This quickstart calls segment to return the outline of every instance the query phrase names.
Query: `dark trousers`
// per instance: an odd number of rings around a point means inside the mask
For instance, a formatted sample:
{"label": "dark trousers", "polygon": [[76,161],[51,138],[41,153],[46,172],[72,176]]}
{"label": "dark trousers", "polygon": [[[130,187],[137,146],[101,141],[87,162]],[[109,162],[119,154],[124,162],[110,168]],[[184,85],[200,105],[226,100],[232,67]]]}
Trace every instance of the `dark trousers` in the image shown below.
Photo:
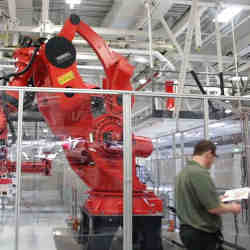
{"label": "dark trousers", "polygon": [[198,230],[190,226],[186,225],[182,225],[180,229],[180,237],[183,243],[187,250],[219,250],[219,249],[223,250],[222,246],[218,246],[218,234],[214,233],[209,233],[204,231]]}

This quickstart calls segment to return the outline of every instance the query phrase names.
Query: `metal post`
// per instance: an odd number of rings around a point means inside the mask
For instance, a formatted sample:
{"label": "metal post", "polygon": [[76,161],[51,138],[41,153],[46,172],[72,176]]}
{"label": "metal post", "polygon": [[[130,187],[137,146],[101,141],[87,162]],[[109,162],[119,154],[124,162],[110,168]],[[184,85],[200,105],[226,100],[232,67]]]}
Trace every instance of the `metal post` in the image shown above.
{"label": "metal post", "polygon": [[[233,44],[234,60],[235,64],[236,80],[237,94],[239,96],[241,95],[240,86],[239,72],[238,67],[238,57],[236,41],[235,34],[234,22],[234,18],[233,18],[231,23],[232,27],[232,32]],[[238,105],[239,105],[238,107],[241,112],[241,102],[239,99]]]}
{"label": "metal post", "polygon": [[[184,85],[186,77],[186,72],[188,65],[189,61],[189,57],[191,49],[193,35],[194,23],[194,19],[195,9],[197,9],[197,4],[198,0],[193,0],[193,4],[191,8],[189,24],[185,42],[184,55],[183,61],[181,66],[181,70],[179,78],[179,85],[177,91],[178,94],[182,94],[183,93]],[[181,107],[182,99],[178,98],[177,97],[176,102],[175,116],[178,121],[179,118],[179,114]]]}
{"label": "metal post", "polygon": [[16,182],[17,180],[16,187],[16,191],[15,212],[15,250],[19,250],[19,233],[20,219],[20,215],[21,203],[20,205],[21,199],[21,174],[22,154],[22,139],[23,127],[22,129],[23,123],[23,108],[24,92],[26,91],[20,90],[19,93],[18,114],[18,131],[17,146],[17,150],[16,171]]}
{"label": "metal post", "polygon": [[150,68],[153,69],[153,50],[152,45],[153,47],[152,32],[152,25],[151,8],[150,4],[147,0],[147,2],[145,2],[145,6],[147,10],[148,24],[148,30],[149,46],[149,52],[150,64]]}
{"label": "metal post", "polygon": [[49,20],[49,0],[42,0],[42,9],[41,24],[41,34],[44,34],[46,31],[46,25],[48,24]]}
{"label": "metal post", "polygon": [[174,133],[172,137],[172,142],[173,140],[172,144],[173,156],[173,160],[175,171],[177,171],[177,163],[176,165],[177,160],[177,156],[176,141],[176,134]]}
{"label": "metal post", "polygon": [[202,45],[202,38],[201,31],[200,16],[199,11],[200,13],[198,6],[197,7],[195,10],[195,23],[194,21],[195,27],[195,35],[196,47],[199,51],[201,49]]}
{"label": "metal post", "polygon": [[235,65],[235,69],[236,83],[238,91],[238,96],[240,96],[239,78],[238,63],[238,57],[237,48],[235,35],[234,20],[233,18],[231,23],[232,27],[232,31],[233,45],[234,61]]}
{"label": "metal post", "polygon": [[204,104],[203,102],[204,108],[204,137],[205,139],[209,139],[209,131],[208,127],[209,121],[209,108],[208,99],[206,98],[204,98]]}
{"label": "metal post", "polygon": [[160,161],[158,158],[157,162],[158,162],[156,169],[156,195],[160,195],[160,169],[161,163],[160,165]]}
{"label": "metal post", "polygon": [[[161,162],[160,157],[159,146],[156,149],[156,160],[157,164],[156,169],[156,173],[155,177],[156,181],[155,180],[156,186],[156,195],[159,195],[160,193],[160,172]],[[160,145],[159,140],[159,138],[157,144],[157,145]]]}
{"label": "metal post", "polygon": [[185,156],[184,143],[185,135],[182,131],[181,136],[181,168],[183,169],[185,166]]}
{"label": "metal post", "polygon": [[16,0],[8,0],[8,4],[9,14],[11,19],[14,20],[16,19]]}
{"label": "metal post", "polygon": [[219,67],[219,73],[223,72],[223,65],[222,52],[221,35],[219,25],[218,19],[216,17],[215,20],[216,34],[217,50],[217,55]]}
{"label": "metal post", "polygon": [[[244,114],[244,115],[242,118],[242,133],[244,148],[243,147],[242,163],[240,164],[244,164],[247,169],[247,179],[241,181],[243,182],[241,183],[243,187],[245,186],[249,186],[250,180],[250,168],[248,167],[250,162],[250,145],[249,139],[250,141],[249,126],[249,119],[248,114]],[[250,220],[248,220],[248,232],[250,235]],[[248,206],[250,206],[250,199],[248,199]],[[248,209],[248,217],[250,216],[250,212]]]}
{"label": "metal post", "polygon": [[132,223],[133,210],[132,208],[133,204],[132,193],[132,140],[132,130],[131,117],[132,119],[131,110],[131,94],[123,94],[123,135],[124,140],[123,157],[123,208],[124,206],[123,215],[123,250],[132,250],[132,230],[133,232]]}
{"label": "metal post", "polygon": [[8,0],[8,5],[10,20],[8,21],[9,23],[9,27],[7,28],[12,29],[16,26],[17,23],[16,12],[16,0]]}

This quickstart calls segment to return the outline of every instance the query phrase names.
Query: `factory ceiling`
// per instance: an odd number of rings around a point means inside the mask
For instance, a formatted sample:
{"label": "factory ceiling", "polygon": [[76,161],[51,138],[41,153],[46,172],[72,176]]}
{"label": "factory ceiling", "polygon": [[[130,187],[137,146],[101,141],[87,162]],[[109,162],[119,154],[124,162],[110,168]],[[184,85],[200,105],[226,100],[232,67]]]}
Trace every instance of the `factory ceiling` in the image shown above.
{"label": "factory ceiling", "polygon": [[[19,34],[30,33],[37,38],[42,32],[42,25],[53,34],[59,31],[65,20],[72,13],[79,15],[82,20],[91,26],[107,41],[109,46],[128,58],[135,67],[135,74],[133,82],[135,88],[140,87],[139,79],[150,78],[157,70],[161,72],[154,81],[156,91],[164,91],[164,84],[166,80],[178,80],[181,62],[179,52],[164,28],[163,21],[165,21],[175,37],[182,50],[184,49],[189,22],[192,0],[152,0],[151,10],[152,26],[154,71],[150,70],[149,63],[148,15],[145,0],[81,0],[79,4],[71,4],[75,1],[61,0],[0,0],[0,47],[11,51],[11,38],[6,49],[6,21],[10,21],[9,29],[14,21],[14,28]],[[218,72],[218,66],[216,44],[215,20],[217,13],[233,5],[241,6],[242,10],[234,19],[234,27],[239,63],[239,71],[247,76],[250,65],[249,59],[250,51],[250,37],[249,33],[250,17],[250,4],[248,0],[229,0],[219,1],[200,0],[199,11],[202,46],[198,49],[193,38],[191,54],[191,65],[195,71],[210,72]],[[78,60],[79,70],[85,81],[94,83],[100,86],[104,73],[99,61],[86,43],[77,39],[75,43],[79,56]],[[219,24],[222,40],[223,65],[226,73],[234,74],[234,63],[232,31],[232,26],[231,22]],[[203,84],[208,87],[218,87],[219,83],[217,77],[210,75],[201,75],[200,78]],[[6,71],[13,70],[13,61],[2,57],[0,69]],[[145,115],[151,109],[151,101],[149,107],[145,107],[145,102],[142,103],[138,101],[135,107],[135,112],[146,109]],[[191,76],[188,74],[186,84],[197,87]],[[230,74],[225,79],[226,88],[231,88],[231,78]],[[151,86],[149,86],[142,90],[151,90]],[[186,87],[191,92],[195,89]],[[191,103],[185,105],[190,108]],[[162,20],[159,13],[163,16]],[[28,115],[27,120],[30,120]]]}

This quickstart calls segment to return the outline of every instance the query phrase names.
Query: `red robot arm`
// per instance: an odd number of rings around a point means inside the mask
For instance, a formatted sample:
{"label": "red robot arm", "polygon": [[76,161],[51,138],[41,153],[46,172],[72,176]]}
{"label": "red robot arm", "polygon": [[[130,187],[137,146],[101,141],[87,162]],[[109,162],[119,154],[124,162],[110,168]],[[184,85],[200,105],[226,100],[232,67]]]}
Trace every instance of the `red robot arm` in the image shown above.
{"label": "red robot arm", "polygon": [[[117,95],[101,95],[62,93],[46,93],[42,92],[36,94],[38,107],[51,130],[61,140],[72,138],[79,141],[74,147],[65,142],[63,149],[71,167],[80,178],[90,187],[89,198],[84,207],[92,214],[122,214],[123,208],[122,192],[123,188],[123,139],[122,98]],[[29,78],[33,77],[35,86],[40,87],[90,89],[98,88],[97,86],[89,84],[83,81],[77,69],[76,58],[76,51],[71,41],[77,33],[85,39],[94,50],[102,64],[106,75],[102,88],[116,90],[133,90],[130,81],[134,69],[125,58],[109,49],[104,40],[74,14],[70,16],[59,35],[50,39],[46,44],[42,44],[38,51],[35,47],[20,49],[16,52],[16,57],[19,61],[17,65],[19,71],[23,71],[32,59],[33,63],[24,74],[16,77],[10,82],[10,86],[25,86]],[[136,157],[148,157],[153,149],[151,139],[133,136],[133,178],[134,204],[133,213],[143,215],[162,213],[162,201],[152,193],[146,191],[146,186],[136,177]],[[18,99],[17,93],[6,92],[12,101],[10,105],[13,109],[13,101]]]}

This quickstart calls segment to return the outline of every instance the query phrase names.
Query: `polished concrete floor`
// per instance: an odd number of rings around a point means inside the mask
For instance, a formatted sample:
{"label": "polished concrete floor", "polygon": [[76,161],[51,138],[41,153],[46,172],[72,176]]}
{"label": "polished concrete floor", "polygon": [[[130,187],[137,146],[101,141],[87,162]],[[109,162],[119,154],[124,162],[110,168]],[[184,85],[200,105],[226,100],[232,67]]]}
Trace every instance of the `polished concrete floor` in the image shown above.
{"label": "polished concrete floor", "polygon": [[[54,228],[58,226],[65,227],[65,218],[67,217],[67,213],[60,207],[55,207],[51,208],[47,207],[39,211],[36,211],[24,209],[20,218],[20,227],[19,250],[56,250],[53,236],[53,232]],[[14,225],[15,225],[14,209],[5,208],[0,210],[0,250],[14,250],[15,229]]]}
{"label": "polished concrete floor", "polygon": [[[22,206],[22,211],[20,219],[20,227],[19,250],[82,250],[82,246],[78,245],[71,232],[67,227],[66,220],[69,214],[63,205],[61,204],[39,207],[34,206],[30,207],[28,203]],[[14,224],[15,225],[14,209],[10,206],[6,206],[4,209],[0,209],[0,250],[14,250],[15,248],[14,244],[15,234]],[[242,223],[240,216],[239,219],[239,235],[237,244],[243,249],[250,250],[250,237],[248,233],[248,226]],[[232,243],[235,243],[235,234],[234,219],[232,215],[228,215],[224,217],[224,230],[225,240]],[[177,250],[184,249],[174,245],[171,241],[180,242],[180,240],[177,233],[167,233],[163,225],[163,234],[164,250]],[[228,247],[228,249],[236,249],[232,248]]]}

